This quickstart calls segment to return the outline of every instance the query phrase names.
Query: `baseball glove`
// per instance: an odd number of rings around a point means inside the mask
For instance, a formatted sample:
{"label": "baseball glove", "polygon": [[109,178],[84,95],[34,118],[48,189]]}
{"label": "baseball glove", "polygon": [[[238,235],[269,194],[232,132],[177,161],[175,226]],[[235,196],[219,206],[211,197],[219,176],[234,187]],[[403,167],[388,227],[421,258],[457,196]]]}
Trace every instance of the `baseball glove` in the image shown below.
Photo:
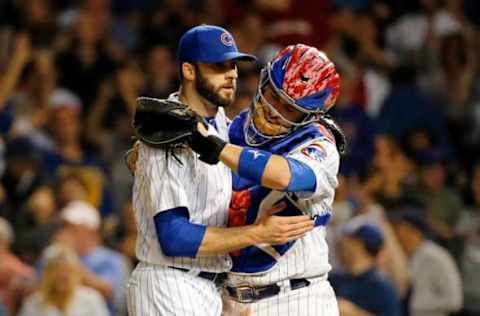
{"label": "baseball glove", "polygon": [[145,97],[139,97],[137,100],[137,106],[133,122],[133,126],[135,137],[149,146],[156,148],[171,149],[182,147],[188,144],[193,132],[197,130],[197,123],[200,122],[206,124],[205,120],[200,116],[188,108],[185,104],[172,100],[160,99]]}

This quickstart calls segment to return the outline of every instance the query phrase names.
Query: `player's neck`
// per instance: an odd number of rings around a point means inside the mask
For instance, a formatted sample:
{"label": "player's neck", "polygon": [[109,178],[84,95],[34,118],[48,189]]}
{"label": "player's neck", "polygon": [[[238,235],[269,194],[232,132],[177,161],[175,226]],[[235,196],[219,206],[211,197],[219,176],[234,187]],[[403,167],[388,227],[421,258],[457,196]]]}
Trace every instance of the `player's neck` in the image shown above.
{"label": "player's neck", "polygon": [[193,110],[200,115],[204,117],[211,117],[215,116],[218,110],[217,106],[214,105],[198,94],[195,90],[182,85],[180,88],[179,98],[181,102],[186,104]]}

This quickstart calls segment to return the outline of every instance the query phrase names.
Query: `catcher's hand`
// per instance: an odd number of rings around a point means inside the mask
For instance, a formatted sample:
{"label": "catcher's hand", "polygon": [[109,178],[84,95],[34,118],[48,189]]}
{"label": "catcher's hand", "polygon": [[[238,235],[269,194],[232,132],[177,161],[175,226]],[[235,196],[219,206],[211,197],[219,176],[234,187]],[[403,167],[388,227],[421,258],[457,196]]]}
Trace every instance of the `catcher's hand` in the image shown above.
{"label": "catcher's hand", "polygon": [[188,108],[185,104],[172,100],[160,99],[145,97],[139,97],[137,100],[137,106],[133,122],[134,133],[137,138],[149,146],[156,148],[169,149],[173,149],[187,145],[191,137],[193,132],[197,130],[197,123],[207,124],[203,118]]}

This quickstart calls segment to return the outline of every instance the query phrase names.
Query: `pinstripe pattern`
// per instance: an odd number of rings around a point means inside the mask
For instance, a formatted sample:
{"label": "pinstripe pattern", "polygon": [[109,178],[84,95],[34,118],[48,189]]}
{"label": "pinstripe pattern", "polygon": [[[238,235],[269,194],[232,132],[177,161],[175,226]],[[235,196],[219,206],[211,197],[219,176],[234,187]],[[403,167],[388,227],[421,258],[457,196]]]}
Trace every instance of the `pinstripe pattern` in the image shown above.
{"label": "pinstripe pattern", "polygon": [[[180,267],[188,269],[194,268],[204,271],[220,272],[227,271],[231,268],[231,261],[228,255],[222,255],[198,258],[172,258],[165,256],[159,246],[154,224],[153,216],[159,212],[173,208],[183,206],[188,208],[191,222],[204,225],[221,227],[227,225],[227,210],[230,202],[231,190],[231,172],[226,166],[220,163],[212,166],[199,161],[196,154],[188,150],[176,154],[181,163],[169,156],[162,150],[152,148],[140,143],[133,192],[133,201],[134,211],[139,233],[137,240],[136,249],[137,258],[142,262]],[[226,137],[226,123],[223,111],[219,111],[217,118],[217,125],[225,128],[218,133],[224,138]],[[209,133],[216,134],[215,130],[210,126]],[[223,117],[223,126],[218,123]]]}
{"label": "pinstripe pattern", "polygon": [[[195,258],[180,257],[175,259],[164,255],[159,244],[153,219],[155,214],[176,207],[188,207],[191,223],[221,227],[227,224],[227,212],[231,196],[231,170],[221,163],[213,166],[201,162],[196,154],[187,149],[175,153],[178,161],[171,156],[167,156],[165,150],[155,149],[140,143],[133,190],[133,208],[138,230],[136,246],[136,255],[140,263],[134,271],[127,285],[127,299],[130,316],[160,315],[211,316],[220,315],[222,307],[220,295],[213,282],[197,277],[199,271],[221,272],[230,271],[232,264],[229,255],[223,255]],[[227,118],[220,107],[214,121],[217,129],[209,125],[209,133],[228,140]],[[167,267],[172,266],[190,269],[189,273]]]}
{"label": "pinstripe pattern", "polygon": [[[324,280],[331,267],[328,261],[328,246],[325,239],[326,231],[325,226],[319,226],[295,243],[284,255],[279,257],[276,264],[269,271],[257,273],[229,273],[228,282],[230,286],[248,285],[259,286],[277,283],[284,284],[290,279],[299,278],[307,278],[315,281],[310,286],[290,292],[288,288],[274,297],[253,303],[239,303],[224,295],[224,315],[249,315],[268,316],[272,315],[333,316],[338,316],[338,308],[335,296],[329,282]],[[306,213],[312,215],[323,215],[331,210],[335,189],[338,183],[337,176],[339,165],[339,156],[335,145],[328,138],[319,138],[307,142],[290,152],[288,156],[303,162],[310,166],[316,175],[316,190],[313,194],[306,192],[295,192],[299,199],[295,204]],[[272,190],[262,201],[259,208],[259,214],[271,207],[274,203],[282,198],[286,193]],[[309,146],[314,146],[321,149],[325,151],[316,155],[306,155],[304,149]]]}
{"label": "pinstripe pattern", "polygon": [[[229,273],[229,282],[235,286],[239,284],[265,285],[274,283],[291,278],[305,278],[314,277],[326,274],[332,268],[328,262],[328,246],[325,239],[326,230],[324,226],[320,226],[310,232],[303,238],[297,241],[287,253],[280,257],[270,271],[257,274]],[[321,161],[317,161],[302,157],[300,153],[302,148],[312,143],[310,142],[292,152],[289,156],[307,163],[314,171],[316,176],[317,182],[316,192],[306,198],[300,199],[299,203],[304,211],[314,215],[321,215],[325,210],[329,210],[334,198],[334,190],[337,185],[336,175],[338,171],[339,161],[339,157],[334,144],[324,139],[322,140],[315,140],[324,147],[327,152],[325,159]],[[259,214],[269,208],[285,194],[284,192],[273,191],[261,202]],[[303,193],[297,193],[301,198]]]}
{"label": "pinstripe pattern", "polygon": [[222,308],[222,304],[220,296],[213,282],[194,276],[184,272],[166,267],[140,263],[135,269],[127,285],[127,303],[129,315],[168,316],[174,315],[183,316],[209,316],[220,315]]}
{"label": "pinstripe pattern", "polygon": [[323,281],[315,282],[306,287],[295,290],[283,289],[278,295],[251,303],[238,303],[227,295],[223,295],[223,316],[278,316],[282,315],[295,316],[338,316],[339,314],[337,302],[333,290],[327,280],[325,280]]}

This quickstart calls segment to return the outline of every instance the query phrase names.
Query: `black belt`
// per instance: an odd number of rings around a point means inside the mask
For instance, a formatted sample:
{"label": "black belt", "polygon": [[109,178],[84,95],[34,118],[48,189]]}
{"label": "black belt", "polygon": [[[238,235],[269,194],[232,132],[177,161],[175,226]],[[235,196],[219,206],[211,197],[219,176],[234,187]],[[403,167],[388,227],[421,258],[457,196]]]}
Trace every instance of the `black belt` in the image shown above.
{"label": "black belt", "polygon": [[[239,287],[233,287],[227,286],[226,288],[229,295],[237,301],[243,303],[250,303],[259,300],[271,297],[277,295],[280,291],[280,286],[277,284],[270,284],[272,285],[260,286],[256,287],[247,285],[237,286]],[[311,282],[304,278],[299,279],[290,279],[290,286],[291,290],[294,290],[309,286]]]}
{"label": "black belt", "polygon": [[[224,273],[217,273],[211,272],[201,271],[197,276],[213,282],[214,282],[219,278],[224,275],[226,274]],[[170,268],[178,270],[185,272],[189,272],[190,270],[188,269],[171,266],[169,266]]]}

